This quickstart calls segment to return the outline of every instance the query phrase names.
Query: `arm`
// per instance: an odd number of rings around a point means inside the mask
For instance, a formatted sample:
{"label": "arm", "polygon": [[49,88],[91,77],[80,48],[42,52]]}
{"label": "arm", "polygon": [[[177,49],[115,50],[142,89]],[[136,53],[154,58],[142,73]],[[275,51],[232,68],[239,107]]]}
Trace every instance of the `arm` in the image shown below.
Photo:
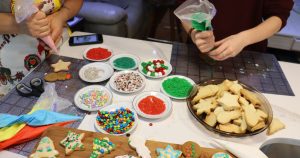
{"label": "arm", "polygon": [[33,15],[29,18],[26,21],[26,22],[19,24],[16,22],[15,17],[13,14],[9,13],[0,13],[0,20],[1,18],[0,25],[0,34],[26,34],[30,35],[34,37],[38,37],[38,38],[46,36],[50,33],[50,29],[49,22],[46,18],[46,15],[42,12],[37,12],[37,13]]}
{"label": "arm", "polygon": [[251,29],[243,31],[237,34],[228,37],[222,40],[215,43],[215,47],[217,47],[216,49],[210,52],[209,51],[209,56],[217,60],[224,60],[230,57],[234,57],[235,56],[242,51],[243,48],[249,45],[259,42],[268,38],[274,34],[279,31],[282,25],[282,21],[279,17],[275,16],[272,16],[257,26]]}
{"label": "arm", "polygon": [[51,35],[52,39],[57,43],[62,33],[63,28],[67,21],[68,20],[76,15],[79,11],[82,5],[83,1],[84,0],[65,0],[63,7],[57,12],[53,14],[48,17],[50,21],[51,29]]}
{"label": "arm", "polygon": [[1,18],[0,25],[0,34],[15,34],[20,33],[20,28],[18,24],[16,23],[15,18],[12,14],[8,13],[0,13],[0,20]]}

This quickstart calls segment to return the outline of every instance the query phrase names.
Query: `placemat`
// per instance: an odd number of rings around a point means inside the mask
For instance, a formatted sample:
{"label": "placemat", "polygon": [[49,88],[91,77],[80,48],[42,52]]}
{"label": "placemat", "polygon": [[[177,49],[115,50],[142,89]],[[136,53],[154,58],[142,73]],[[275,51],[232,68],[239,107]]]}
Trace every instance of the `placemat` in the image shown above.
{"label": "placemat", "polygon": [[[42,78],[45,74],[53,71],[50,65],[57,62],[60,59],[72,62],[69,72],[72,74],[72,79],[67,81],[59,81],[55,82],[55,85],[58,96],[62,97],[69,100],[73,103],[73,98],[76,92],[80,89],[90,84],[81,80],[78,73],[81,67],[89,63],[89,61],[71,58],[67,57],[63,57],[55,55],[51,55],[50,57],[24,78],[21,82],[25,83],[25,84],[29,85],[31,79],[38,77]],[[29,98],[19,96],[16,90],[14,88],[10,93],[3,97],[0,101],[0,113],[6,113],[15,115],[19,115],[28,113],[32,108],[35,103],[38,99],[38,97],[27,97]],[[15,146],[8,149],[10,151],[27,156],[29,155],[34,147],[38,140],[35,140]],[[86,111],[81,110],[74,105],[75,108],[68,109],[63,113],[70,114],[76,114],[83,117],[86,115]],[[77,121],[67,126],[67,127],[76,128],[80,125],[81,121]],[[105,85],[104,81],[101,85]]]}
{"label": "placemat", "polygon": [[197,46],[174,42],[173,46],[171,59],[171,63],[173,67],[173,71],[172,74],[182,75],[187,76],[192,79],[197,83],[206,80],[214,78],[219,79],[225,79],[238,80],[256,88],[258,90],[264,93],[267,93],[283,95],[294,96],[294,94],[279,64],[275,56],[271,54],[262,53],[249,51],[244,51],[237,56],[233,58],[228,59],[224,61],[215,61],[211,59],[205,55],[200,55],[199,50],[195,47]]}

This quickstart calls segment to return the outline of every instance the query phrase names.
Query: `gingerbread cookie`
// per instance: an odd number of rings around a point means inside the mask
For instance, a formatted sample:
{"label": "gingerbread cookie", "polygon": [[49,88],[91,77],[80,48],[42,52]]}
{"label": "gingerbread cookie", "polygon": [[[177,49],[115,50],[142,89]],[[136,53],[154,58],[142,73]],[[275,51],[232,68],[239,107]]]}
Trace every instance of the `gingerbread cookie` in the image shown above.
{"label": "gingerbread cookie", "polygon": [[186,142],[182,145],[182,152],[184,156],[184,157],[189,158],[199,158],[201,154],[201,150],[200,146],[197,143],[190,141]]}
{"label": "gingerbread cookie", "polygon": [[64,71],[68,71],[69,69],[70,64],[71,66],[71,62],[64,62],[64,61],[60,59],[57,63],[53,64],[51,64],[51,67],[54,68],[54,72]]}
{"label": "gingerbread cookie", "polygon": [[70,73],[64,72],[59,72],[57,73],[50,73],[44,76],[44,80],[47,82],[63,81],[68,80],[72,78],[72,75]]}
{"label": "gingerbread cookie", "polygon": [[43,137],[39,143],[37,148],[36,152],[30,155],[30,158],[57,158],[55,157],[59,155],[59,154],[57,150],[56,151],[52,140],[48,137]]}
{"label": "gingerbread cookie", "polygon": [[93,151],[91,155],[90,154],[90,158],[98,158],[104,156],[106,154],[108,154],[115,149],[116,145],[112,143],[109,139],[110,138],[105,137],[102,139],[95,138],[93,142]]}
{"label": "gingerbread cookie", "polygon": [[212,157],[213,158],[232,158],[229,154],[221,152],[217,152],[219,153],[215,153]]}
{"label": "gingerbread cookie", "polygon": [[129,142],[128,142],[130,146],[131,147],[136,150],[137,153],[139,157],[144,158],[151,158],[150,151],[145,144],[146,142],[146,140],[145,139],[141,137],[135,136],[133,136],[133,135],[129,137]]}
{"label": "gingerbread cookie", "polygon": [[171,147],[173,146],[167,145],[168,146],[164,149],[160,148],[157,148],[156,150],[158,157],[159,158],[179,158],[181,156],[182,152],[178,150],[175,150]]}
{"label": "gingerbread cookie", "polygon": [[82,142],[82,138],[83,139],[85,135],[84,133],[78,134],[75,133],[71,131],[69,131],[66,138],[65,138],[59,143],[65,147],[65,151],[66,155],[69,155],[76,150],[84,150],[84,146]]}

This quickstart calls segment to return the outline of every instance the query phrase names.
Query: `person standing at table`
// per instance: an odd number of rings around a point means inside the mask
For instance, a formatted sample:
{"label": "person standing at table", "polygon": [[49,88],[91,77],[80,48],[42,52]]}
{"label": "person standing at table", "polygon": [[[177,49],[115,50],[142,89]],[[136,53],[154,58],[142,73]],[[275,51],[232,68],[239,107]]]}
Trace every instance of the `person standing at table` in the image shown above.
{"label": "person standing at table", "polygon": [[238,0],[209,0],[215,7],[217,11],[216,15],[212,21],[213,30],[211,31],[198,32],[185,23],[183,23],[184,28],[190,35],[192,40],[201,52],[216,60],[225,60],[238,54],[244,49],[254,51],[265,52],[267,47],[267,39],[276,33],[285,26],[291,10],[293,6],[293,0],[248,0],[244,1]]}
{"label": "person standing at table", "polygon": [[25,21],[19,24],[17,23],[13,14],[15,0],[0,0],[0,98],[11,90],[22,78],[42,61],[46,57],[49,52],[49,50],[42,41],[37,39],[50,35],[55,42],[56,43],[61,43],[63,35],[67,34],[64,28],[66,24],[67,20],[75,16],[82,6],[83,0],[64,0],[64,4],[59,0],[33,0],[38,3],[40,11],[33,15]]}

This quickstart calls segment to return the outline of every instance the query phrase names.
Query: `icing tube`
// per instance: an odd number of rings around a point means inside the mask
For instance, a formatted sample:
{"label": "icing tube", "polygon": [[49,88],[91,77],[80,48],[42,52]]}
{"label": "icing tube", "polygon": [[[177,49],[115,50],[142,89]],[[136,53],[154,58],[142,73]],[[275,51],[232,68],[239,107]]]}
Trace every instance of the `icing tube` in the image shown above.
{"label": "icing tube", "polygon": [[[39,11],[39,10],[35,4],[34,5],[34,0],[16,0],[15,3],[15,14],[16,22],[19,23],[20,23],[31,16]],[[53,40],[50,35],[47,36],[40,39],[45,42],[55,53],[59,53],[58,52],[57,48]]]}

